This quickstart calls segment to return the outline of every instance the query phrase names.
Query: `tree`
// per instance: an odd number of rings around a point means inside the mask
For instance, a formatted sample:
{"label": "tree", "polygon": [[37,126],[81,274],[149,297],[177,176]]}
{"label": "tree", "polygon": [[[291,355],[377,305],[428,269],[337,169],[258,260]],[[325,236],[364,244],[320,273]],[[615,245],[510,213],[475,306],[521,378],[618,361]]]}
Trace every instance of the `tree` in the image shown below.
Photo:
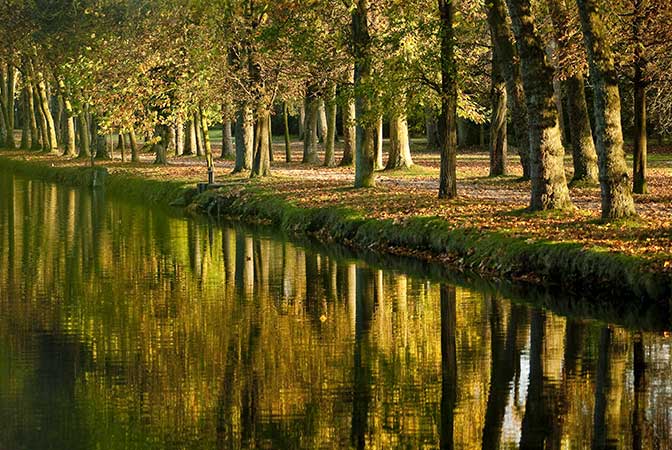
{"label": "tree", "polygon": [[530,174],[532,185],[530,207],[532,211],[567,208],[572,207],[564,171],[564,149],[560,132],[558,112],[555,105],[553,85],[553,68],[547,59],[542,40],[535,27],[535,21],[531,9],[530,0],[507,0],[509,10],[520,58],[528,115],[528,127],[530,139]]}
{"label": "tree", "polygon": [[456,171],[457,147],[457,71],[455,58],[453,25],[454,17],[454,9],[453,0],[438,0],[441,23],[441,91],[441,115],[439,125],[441,144],[440,148],[441,154],[439,189],[439,198],[452,198],[457,196]]}
{"label": "tree", "polygon": [[591,80],[594,87],[594,111],[597,140],[596,144],[598,157],[602,204],[602,218],[611,219],[633,216],[636,214],[631,192],[630,180],[627,171],[623,146],[623,137],[621,125],[621,113],[617,74],[614,65],[614,60],[607,37],[607,30],[600,13],[598,0],[577,0],[589,63]]}

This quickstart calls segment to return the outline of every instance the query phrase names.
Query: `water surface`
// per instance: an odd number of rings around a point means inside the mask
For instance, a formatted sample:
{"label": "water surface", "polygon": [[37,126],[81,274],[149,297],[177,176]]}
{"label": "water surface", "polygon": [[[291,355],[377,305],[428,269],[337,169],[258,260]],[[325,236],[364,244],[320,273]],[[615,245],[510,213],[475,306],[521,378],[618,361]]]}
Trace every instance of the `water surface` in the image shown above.
{"label": "water surface", "polygon": [[628,329],[593,318],[569,318],[506,299],[504,294],[427,279],[350,258],[339,251],[294,244],[284,238],[231,225],[223,226],[183,218],[160,210],[105,197],[102,192],[67,188],[0,172],[0,449],[392,448],[669,448],[672,444],[672,386],[669,339],[666,333]]}

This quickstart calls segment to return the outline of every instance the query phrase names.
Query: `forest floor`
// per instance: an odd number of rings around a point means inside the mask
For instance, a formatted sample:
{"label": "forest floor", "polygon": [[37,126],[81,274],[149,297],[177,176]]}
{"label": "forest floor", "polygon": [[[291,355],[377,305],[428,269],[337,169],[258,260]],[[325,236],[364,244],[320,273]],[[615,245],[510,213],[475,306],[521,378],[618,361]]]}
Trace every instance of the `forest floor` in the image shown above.
{"label": "forest floor", "polygon": [[[521,172],[517,155],[510,155],[508,164],[510,175],[493,178],[488,177],[489,166],[488,153],[480,149],[461,149],[458,158],[458,198],[450,201],[437,199],[439,153],[423,151],[423,142],[414,142],[412,151],[415,165],[411,170],[381,171],[377,173],[377,187],[372,189],[352,189],[354,169],[350,167],[326,167],[301,164],[302,143],[296,141],[291,148],[295,162],[284,163],[284,145],[276,141],[274,148],[276,160],[272,165],[272,176],[262,180],[249,180],[245,174],[231,175],[233,161],[216,159],[216,181],[256,187],[281,197],[300,207],[344,207],[356,210],[368,218],[401,220],[412,217],[431,216],[445,219],[453,228],[476,229],[484,232],[491,231],[533,242],[543,241],[581,243],[584,247],[639,257],[649,262],[655,271],[672,272],[672,148],[652,146],[649,157],[648,194],[635,197],[639,218],[608,223],[600,221],[600,186],[571,188],[571,194],[576,209],[560,212],[530,213],[525,210],[529,200],[530,183],[520,181]],[[173,157],[167,166],[152,165],[153,155],[143,153],[141,164],[121,163],[118,150],[113,161],[96,161],[97,165],[105,165],[111,174],[119,173],[159,180],[194,182],[204,181],[206,176],[204,159],[195,156]],[[45,163],[57,167],[88,165],[87,161],[31,152],[3,150],[0,156]],[[571,179],[572,165],[569,156],[566,160],[567,176]],[[341,160],[338,148],[336,161]]]}

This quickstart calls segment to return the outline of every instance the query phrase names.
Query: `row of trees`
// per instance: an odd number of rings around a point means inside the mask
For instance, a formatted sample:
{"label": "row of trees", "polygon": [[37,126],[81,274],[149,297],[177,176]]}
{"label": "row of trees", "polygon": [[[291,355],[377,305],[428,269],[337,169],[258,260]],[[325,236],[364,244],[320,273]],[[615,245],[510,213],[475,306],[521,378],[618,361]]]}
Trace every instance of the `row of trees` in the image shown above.
{"label": "row of trees", "polygon": [[[382,119],[390,120],[390,148],[387,169],[412,166],[407,117],[426,119],[428,136],[435,137],[441,152],[440,198],[456,197],[457,117],[490,124],[491,176],[506,174],[508,142],[518,149],[524,177],[531,179],[531,210],[570,208],[571,202],[563,161],[566,146],[571,147],[574,165],[573,182],[601,183],[603,217],[614,218],[635,215],[631,191],[646,193],[647,122],[655,124],[661,133],[669,129],[669,85],[671,0],[616,0],[608,5],[602,0],[428,0],[277,1],[261,0],[60,1],[8,0],[0,11],[2,25],[0,126],[5,147],[17,147],[12,130],[21,123],[21,147],[60,152],[68,156],[108,158],[105,135],[117,131],[123,160],[129,147],[132,161],[139,161],[139,133],[156,154],[156,163],[166,163],[168,152],[203,154],[212,170],[214,160],[207,126],[217,121],[223,125],[222,157],[235,159],[235,172],[249,171],[252,177],[271,175],[272,146],[269,138],[272,114],[283,113],[289,161],[288,114],[299,114],[302,131],[304,163],[317,163],[320,136],[325,150],[324,165],[334,165],[337,115],[340,110],[344,148],[341,164],[355,164],[355,187],[375,186],[375,170],[382,167]],[[632,118],[635,147],[633,184],[626,165],[622,126]]]}

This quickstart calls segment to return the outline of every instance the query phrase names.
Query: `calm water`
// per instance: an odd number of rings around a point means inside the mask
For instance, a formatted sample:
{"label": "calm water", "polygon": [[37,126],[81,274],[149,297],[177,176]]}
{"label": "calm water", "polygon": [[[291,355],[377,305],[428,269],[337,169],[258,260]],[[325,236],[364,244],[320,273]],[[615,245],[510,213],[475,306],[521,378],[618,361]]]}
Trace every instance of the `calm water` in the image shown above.
{"label": "calm water", "polygon": [[628,330],[596,320],[571,319],[508,300],[504,296],[436,282],[307,247],[245,229],[202,223],[80,190],[0,174],[0,449],[359,448],[665,448],[672,446],[672,386],[669,338],[666,333]]}

